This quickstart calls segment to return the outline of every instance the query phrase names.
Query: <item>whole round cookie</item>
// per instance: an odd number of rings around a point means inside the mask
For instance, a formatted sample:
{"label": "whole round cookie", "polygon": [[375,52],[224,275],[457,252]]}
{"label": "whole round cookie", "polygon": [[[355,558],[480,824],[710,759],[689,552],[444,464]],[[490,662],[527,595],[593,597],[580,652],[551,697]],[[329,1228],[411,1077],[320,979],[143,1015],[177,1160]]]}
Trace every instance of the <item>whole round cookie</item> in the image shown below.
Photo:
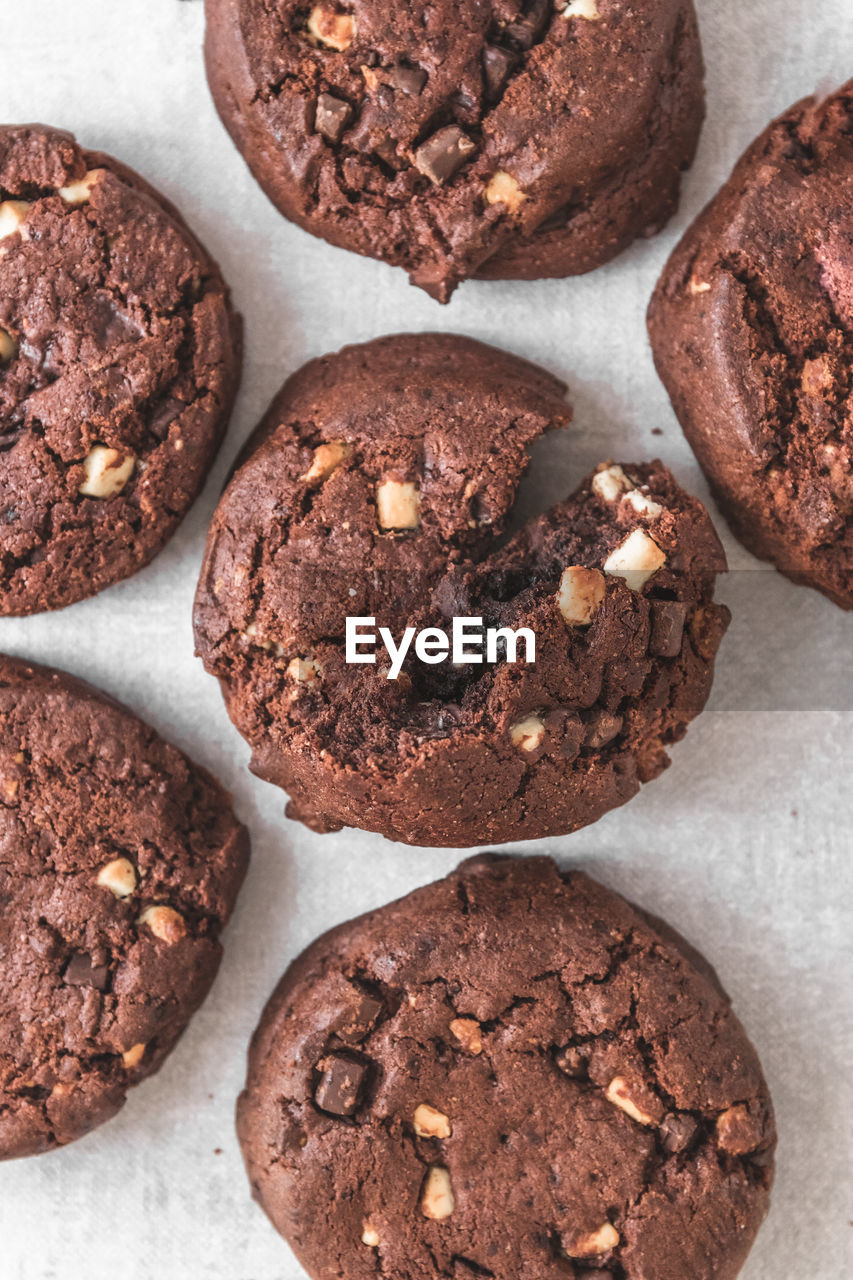
{"label": "whole round cookie", "polygon": [[228,794],[206,773],[116,702],[69,675],[0,656],[0,1115],[0,1160],[34,1154],[69,1143],[113,1116],[123,1105],[128,1088],[157,1071],[208,992],[221,960],[220,933],[230,914],[247,867],[248,834],[234,816]]}
{"label": "whole round cookie", "polygon": [[207,0],[207,75],[221,119],[262,187],[285,216],[331,243],[404,267],[413,281],[444,302],[460,281],[477,274],[506,279],[573,275],[600,266],[638,237],[656,232],[677,207],[681,171],[693,160],[704,111],[703,66],[693,0],[469,0],[431,5],[385,0],[284,0],[273,6],[261,0]]}
{"label": "whole round cookie", "polygon": [[734,1280],[768,1208],[775,1138],[771,1103],[755,1052],[709,966],[672,931],[580,872],[561,872],[550,858],[504,859],[481,855],[440,881],[321,936],[289,967],[268,1003],[251,1045],[247,1083],[238,1103],[238,1131],[254,1195],[313,1280],[362,1278],[544,1280]]}
{"label": "whole round cookie", "polygon": [[770,125],[740,160],[728,182],[688,231],[665,270],[649,309],[649,326],[656,363],[685,432],[736,535],[753,552],[796,581],[815,587],[845,609],[853,608],[853,397],[849,379],[853,354],[853,80],[832,97],[803,100]]}
{"label": "whole round cookie", "polygon": [[131,575],[150,561],[170,537],[199,492],[225,430],[239,379],[242,331],[218,267],[188,229],[176,209],[129,169],[107,155],[81,149],[70,134],[38,125],[0,127],[0,614],[24,614],[63,607]]}
{"label": "whole round cookie", "polygon": [[[723,553],[703,506],[680,489],[663,465],[604,465],[570,498],[503,540],[530,445],[542,432],[571,418],[562,383],[525,361],[454,334],[386,337],[309,363],[286,383],[253,436],[214,516],[196,596],[195,628],[197,651],[221,684],[230,716],[252,747],[252,770],[290,793],[288,813],[320,831],[356,825],[408,843],[459,847],[570,832],[627,800],[668,764],[666,750],[704,705],[728,612],[712,602],[715,576],[724,566]],[[443,662],[412,645],[396,679],[380,645],[373,666],[347,659],[346,618],[365,619],[400,643],[405,635],[451,633],[455,618],[479,619],[494,635],[494,655]],[[534,634],[535,655],[525,647],[524,628]],[[520,633],[513,654],[508,631]]]}

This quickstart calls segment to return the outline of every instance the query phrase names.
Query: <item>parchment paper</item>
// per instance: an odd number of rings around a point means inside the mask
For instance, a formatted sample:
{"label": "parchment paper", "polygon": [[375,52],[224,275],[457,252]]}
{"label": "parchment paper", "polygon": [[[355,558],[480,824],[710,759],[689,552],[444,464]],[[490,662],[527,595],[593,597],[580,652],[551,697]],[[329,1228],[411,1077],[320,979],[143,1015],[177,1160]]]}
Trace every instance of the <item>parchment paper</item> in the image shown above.
{"label": "parchment paper", "polygon": [[[321,837],[283,819],[284,796],[247,773],[248,750],[227,720],[216,685],[193,656],[189,611],[207,524],[232,457],[286,374],[313,355],[394,330],[445,329],[467,333],[538,360],[570,382],[577,416],[572,430],[539,446],[523,501],[530,511],[564,495],[588,467],[605,457],[664,457],[685,484],[706,497],[705,485],[654,372],[644,330],[644,308],[669,249],[754,135],[795,98],[853,76],[853,4],[848,0],[698,0],[709,74],[709,118],[678,218],[664,233],[586,279],[525,284],[468,284],[442,309],[390,268],[328,247],[281,220],[254,183],[221,127],[208,97],[200,54],[203,20],[201,0],[0,0],[0,119],[58,124],[134,166],[176,202],[220,261],[246,317],[247,359],[243,393],[226,444],[206,490],[175,539],[146,572],[58,615],[0,621],[0,649],[71,669],[119,697],[225,781],[253,835],[253,861],[213,993],[159,1076],[133,1091],[120,1117],[61,1152],[0,1167],[0,1278],[11,1280],[296,1280],[304,1273],[250,1198],[231,1121],[248,1039],[263,1003],[287,962],[322,929],[448,872],[462,854],[406,848],[358,831]],[[773,1210],[743,1273],[744,1280],[848,1280],[853,1272],[852,848],[853,617],[759,565],[726,536],[733,571],[719,592],[736,614],[721,653],[712,704],[673,753],[673,767],[629,805],[578,834],[537,846],[594,874],[671,922],[712,958],[762,1056],[777,1106],[781,1141]]]}

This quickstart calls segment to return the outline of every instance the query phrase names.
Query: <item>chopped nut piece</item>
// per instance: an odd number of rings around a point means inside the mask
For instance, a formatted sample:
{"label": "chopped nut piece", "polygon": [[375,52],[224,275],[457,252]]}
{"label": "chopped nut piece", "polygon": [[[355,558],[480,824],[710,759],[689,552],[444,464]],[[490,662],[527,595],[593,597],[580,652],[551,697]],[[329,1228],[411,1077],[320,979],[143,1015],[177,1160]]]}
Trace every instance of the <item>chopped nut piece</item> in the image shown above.
{"label": "chopped nut piece", "polygon": [[625,494],[625,499],[633,508],[639,514],[645,515],[651,518],[655,518],[659,516],[663,513],[663,507],[648,496],[644,494],[638,489],[634,489]]}
{"label": "chopped nut piece", "polygon": [[414,529],[420,525],[420,501],[419,492],[414,482],[401,482],[391,479],[385,479],[377,486],[376,499],[379,524],[383,529],[398,530]]}
{"label": "chopped nut piece", "polygon": [[623,718],[604,709],[599,709],[589,720],[584,737],[585,744],[594,749],[599,749],[611,741],[621,732],[623,725]]}
{"label": "chopped nut piece", "polygon": [[807,360],[804,364],[801,379],[801,386],[806,395],[818,397],[833,385],[833,375],[831,365],[827,356],[823,355],[812,359]]}
{"label": "chopped nut piece", "polygon": [[154,905],[145,909],[138,918],[137,924],[147,925],[156,938],[170,945],[177,943],[186,936],[186,924],[182,916],[173,908],[163,905]]}
{"label": "chopped nut piece", "polygon": [[25,222],[32,204],[26,201],[11,200],[0,203],[0,240],[19,231],[23,239],[28,239]]}
{"label": "chopped nut piece", "polygon": [[363,1222],[363,1229],[361,1238],[361,1242],[369,1247],[376,1248],[380,1245],[381,1241],[378,1233],[368,1219]]}
{"label": "chopped nut piece", "polygon": [[134,1068],[141,1062],[146,1050],[146,1043],[137,1043],[122,1054],[122,1062],[124,1067],[129,1070]]}
{"label": "chopped nut piece", "polygon": [[620,466],[615,465],[601,467],[593,477],[591,485],[593,493],[605,502],[612,503],[620,501],[624,494],[633,488],[633,483]]}
{"label": "chopped nut piece", "polygon": [[322,670],[318,662],[314,658],[305,659],[297,657],[289,662],[286,669],[286,674],[297,683],[316,684],[322,676]]}
{"label": "chopped nut piece", "polygon": [[474,1055],[481,1053],[483,1048],[480,1024],[475,1019],[462,1017],[452,1020],[449,1025],[450,1032],[466,1051]]}
{"label": "chopped nut piece", "polygon": [[606,586],[604,575],[598,570],[584,568],[580,566],[570,566],[563,571],[556,598],[559,610],[568,625],[580,627],[588,626],[605,596]]}
{"label": "chopped nut piece", "polygon": [[78,491],[80,494],[100,499],[106,499],[121,493],[133,473],[136,462],[135,455],[131,453],[124,455],[115,449],[95,444],[83,462],[85,478]]}
{"label": "chopped nut piece", "polygon": [[509,731],[512,744],[515,748],[525,752],[535,751],[543,742],[545,735],[545,727],[541,719],[536,715],[531,715],[511,726]]}
{"label": "chopped nut piece", "polygon": [[711,290],[712,287],[710,283],[699,280],[696,276],[692,276],[689,283],[689,292],[694,296],[703,294]]}
{"label": "chopped nut piece", "polygon": [[328,93],[322,93],[318,96],[315,112],[315,131],[323,136],[330,142],[338,143],[352,114],[350,104]]}
{"label": "chopped nut piece", "polygon": [[93,187],[101,180],[105,171],[101,169],[87,171],[83,178],[59,189],[59,194],[65,203],[76,205],[85,203],[89,201]]}
{"label": "chopped nut piece", "polygon": [[571,0],[562,11],[563,18],[581,18],[590,21],[594,21],[599,20],[601,16],[598,9],[597,0]]}
{"label": "chopped nut piece", "polygon": [[0,328],[0,363],[9,363],[17,355],[18,349],[18,345],[14,338],[4,329]]}
{"label": "chopped nut piece", "polygon": [[486,187],[484,193],[486,201],[490,204],[503,203],[511,213],[517,212],[527,197],[514,177],[505,171],[500,170],[493,174]]}
{"label": "chopped nut piece", "polygon": [[124,898],[130,896],[135,890],[137,883],[137,876],[134,866],[127,858],[119,857],[102,867],[98,873],[96,880],[97,884],[108,889],[118,898]]}
{"label": "chopped nut piece", "polygon": [[414,1111],[414,1124],[415,1132],[419,1137],[445,1139],[452,1135],[452,1127],[448,1117],[437,1109],[428,1104],[422,1103]]}
{"label": "chopped nut piece", "polygon": [[576,1233],[570,1237],[568,1243],[564,1243],[565,1252],[572,1258],[584,1258],[596,1256],[603,1254],[614,1248],[619,1244],[620,1238],[618,1233],[611,1223],[605,1222],[596,1231],[584,1233]]}
{"label": "chopped nut piece", "polygon": [[652,538],[641,529],[635,529],[610,553],[603,566],[605,573],[623,578],[632,590],[639,592],[650,577],[666,563],[666,555]]}
{"label": "chopped nut piece", "polygon": [[315,449],[311,465],[307,471],[298,478],[303,481],[309,483],[326,481],[352,453],[350,445],[336,441],[322,444]]}
{"label": "chopped nut piece", "polygon": [[455,1202],[449,1171],[444,1166],[434,1165],[428,1169],[422,1188],[420,1205],[423,1216],[439,1221],[447,1218],[453,1213]]}
{"label": "chopped nut piece", "polygon": [[655,1125],[655,1118],[640,1108],[630,1095],[630,1087],[627,1081],[622,1077],[617,1076],[612,1079],[605,1093],[606,1098],[638,1123],[645,1126]]}
{"label": "chopped nut piece", "polygon": [[440,185],[452,177],[476,148],[475,142],[456,125],[449,125],[440,129],[423,143],[414,154],[414,166],[436,185]]}
{"label": "chopped nut piece", "polygon": [[351,45],[356,33],[356,24],[353,15],[335,11],[322,5],[317,5],[311,10],[307,24],[307,29],[310,35],[323,44],[338,51],[344,51]]}
{"label": "chopped nut piece", "polygon": [[746,1105],[739,1103],[720,1114],[716,1122],[716,1133],[719,1146],[728,1153],[735,1156],[747,1155],[753,1151],[761,1144],[762,1138],[761,1130],[756,1120],[750,1113]]}

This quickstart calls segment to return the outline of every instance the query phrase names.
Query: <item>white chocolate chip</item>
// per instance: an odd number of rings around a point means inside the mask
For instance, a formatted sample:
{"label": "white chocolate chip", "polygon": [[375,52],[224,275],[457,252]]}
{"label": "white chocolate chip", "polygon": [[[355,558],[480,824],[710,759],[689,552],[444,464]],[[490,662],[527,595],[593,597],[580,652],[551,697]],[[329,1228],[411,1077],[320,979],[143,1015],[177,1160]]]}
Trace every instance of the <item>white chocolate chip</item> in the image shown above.
{"label": "white chocolate chip", "polygon": [[329,442],[320,445],[315,450],[310,468],[298,478],[307,483],[321,483],[331,476],[350,455],[352,451],[350,446],[342,442]]}
{"label": "white chocolate chip", "polygon": [[483,1048],[480,1024],[474,1018],[454,1018],[449,1025],[450,1032],[466,1051],[474,1055],[480,1054]]}
{"label": "white chocolate chip", "polygon": [[141,925],[147,925],[156,938],[172,946],[186,936],[186,925],[182,916],[173,908],[163,905],[154,905],[146,908],[139,916],[137,923]]}
{"label": "white chocolate chip", "polygon": [[709,292],[712,287],[710,283],[702,281],[695,276],[692,276],[689,283],[689,291],[691,295],[696,296]]}
{"label": "white chocolate chip", "polygon": [[571,0],[562,11],[563,18],[581,18],[590,21],[595,21],[599,20],[601,16],[598,9],[597,0]]}
{"label": "white chocolate chip", "polygon": [[635,529],[611,552],[603,566],[605,573],[623,578],[632,590],[640,591],[646,582],[666,561],[666,555],[652,538],[641,529]]}
{"label": "white chocolate chip", "polygon": [[378,1248],[381,1242],[379,1235],[368,1219],[363,1221],[363,1229],[361,1237],[361,1242],[365,1245],[372,1248]]}
{"label": "white chocolate chip", "polygon": [[4,329],[0,327],[0,363],[9,363],[17,355],[18,349],[18,345],[14,338]]}
{"label": "white chocolate chip", "polygon": [[321,43],[338,51],[344,51],[351,45],[356,33],[356,25],[354,17],[350,14],[337,12],[322,5],[316,5],[311,11],[308,19],[307,28],[309,34]]}
{"label": "white chocolate chip", "polygon": [[83,204],[89,201],[93,187],[101,180],[105,171],[101,169],[87,171],[83,178],[59,189],[59,195],[65,203],[75,205]]}
{"label": "white chocolate chip", "polygon": [[452,1128],[449,1118],[437,1109],[428,1104],[422,1103],[415,1110],[413,1119],[415,1132],[419,1137],[445,1139],[452,1135]]}
{"label": "white chocolate chip", "polygon": [[124,898],[130,896],[135,890],[137,883],[137,877],[134,865],[126,858],[120,857],[113,860],[101,868],[96,879],[97,884],[108,889],[118,898]]}
{"label": "white chocolate chip", "polygon": [[453,1213],[455,1202],[449,1171],[444,1166],[434,1165],[428,1169],[423,1185],[420,1203],[421,1211],[425,1217],[439,1221],[447,1218]]}
{"label": "white chocolate chip", "polygon": [[511,213],[516,213],[523,203],[528,197],[522,190],[516,178],[507,172],[500,169],[491,176],[483,194],[488,204],[503,203]]}
{"label": "white chocolate chip", "polygon": [[591,483],[592,492],[605,502],[612,503],[620,501],[623,495],[633,487],[633,483],[620,466],[615,465],[601,467],[594,476]]}
{"label": "white chocolate chip", "polygon": [[115,449],[101,445],[95,445],[83,461],[83,467],[85,478],[78,491],[80,494],[100,499],[108,499],[122,492],[131,476],[137,463],[134,453],[123,454]]}
{"label": "white chocolate chip", "polygon": [[622,1077],[617,1076],[612,1079],[606,1090],[606,1098],[638,1123],[645,1126],[655,1125],[654,1117],[643,1111],[631,1097],[628,1082]]}
{"label": "white chocolate chip", "polygon": [[122,1062],[124,1067],[129,1070],[134,1068],[141,1062],[146,1050],[146,1043],[137,1043],[127,1050],[122,1055]]}
{"label": "white chocolate chip", "polygon": [[653,519],[663,514],[663,507],[638,489],[633,489],[625,495],[625,499],[637,513]]}
{"label": "white chocolate chip", "polygon": [[616,1247],[620,1241],[619,1234],[610,1222],[605,1222],[595,1231],[583,1233],[578,1233],[572,1236],[568,1245],[564,1245],[565,1251],[570,1258],[587,1258],[601,1255]]}
{"label": "white chocolate chip", "polygon": [[30,202],[11,200],[0,203],[0,240],[19,231],[23,239],[28,239],[25,222],[31,206]]}
{"label": "white chocolate chip", "polygon": [[545,736],[545,727],[541,719],[535,715],[529,715],[524,719],[512,725],[509,731],[513,747],[525,752],[532,752],[540,746]]}
{"label": "white chocolate chip", "polygon": [[383,529],[398,530],[412,529],[418,527],[420,520],[419,510],[420,502],[418,489],[413,482],[401,482],[391,479],[385,479],[377,486],[376,500],[379,524]]}
{"label": "white chocolate chip", "polygon": [[297,683],[315,684],[322,676],[322,669],[319,663],[313,658],[304,659],[297,656],[289,662],[286,669],[286,674]]}
{"label": "white chocolate chip", "polygon": [[558,607],[565,621],[571,626],[584,627],[590,624],[595,613],[605,596],[606,586],[604,575],[598,570],[575,566],[570,566],[563,571],[556,597]]}

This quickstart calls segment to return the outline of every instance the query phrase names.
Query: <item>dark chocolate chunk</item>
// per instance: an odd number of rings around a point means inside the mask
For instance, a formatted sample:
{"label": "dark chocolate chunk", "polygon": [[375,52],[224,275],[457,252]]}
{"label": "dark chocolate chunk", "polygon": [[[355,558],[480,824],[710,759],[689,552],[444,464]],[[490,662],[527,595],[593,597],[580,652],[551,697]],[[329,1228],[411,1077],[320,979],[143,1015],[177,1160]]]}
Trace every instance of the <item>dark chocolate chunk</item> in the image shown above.
{"label": "dark chocolate chunk", "polygon": [[656,656],[671,658],[677,656],[681,649],[684,629],[687,613],[686,605],[677,601],[654,601],[651,606],[651,633],[649,645],[649,652]]}
{"label": "dark chocolate chunk", "polygon": [[337,143],[340,139],[352,113],[352,109],[349,103],[328,93],[321,93],[317,100],[315,115],[315,130],[330,142]]}
{"label": "dark chocolate chunk", "polygon": [[487,96],[491,99],[497,98],[508,80],[511,71],[518,59],[517,54],[510,50],[500,46],[486,45],[483,50],[482,57],[482,64]]}
{"label": "dark chocolate chunk", "polygon": [[694,1136],[698,1126],[693,1117],[685,1113],[671,1113],[664,1117],[659,1128],[661,1143],[665,1151],[671,1154],[680,1153],[688,1147]]}
{"label": "dark chocolate chunk", "polygon": [[360,1095],[367,1072],[366,1064],[348,1057],[332,1053],[318,1063],[318,1070],[321,1074],[314,1093],[314,1100],[319,1108],[335,1116],[346,1117],[353,1115],[358,1105]]}
{"label": "dark chocolate chunk", "polygon": [[402,65],[392,69],[388,76],[388,82],[395,88],[410,96],[416,96],[420,94],[428,78],[427,73],[421,69]]}
{"label": "dark chocolate chunk", "polygon": [[422,144],[415,153],[415,167],[437,185],[441,185],[454,175],[464,163],[467,158],[475,149],[476,145],[458,126],[449,125],[439,130]]}
{"label": "dark chocolate chunk", "polygon": [[524,50],[529,50],[539,38],[544,30],[551,7],[551,0],[533,0],[527,12],[519,19],[507,25],[504,35]]}
{"label": "dark chocolate chunk", "polygon": [[69,985],[80,986],[91,986],[102,992],[107,989],[108,983],[109,967],[105,964],[94,966],[91,956],[85,953],[75,953],[68,962],[63,975],[64,982]]}
{"label": "dark chocolate chunk", "polygon": [[369,993],[352,987],[353,1003],[346,1011],[341,1023],[337,1028],[337,1034],[344,1040],[353,1041],[362,1039],[372,1029],[383,1010],[383,1002]]}
{"label": "dark chocolate chunk", "polygon": [[594,713],[588,722],[584,740],[587,746],[596,749],[603,747],[611,741],[621,732],[623,725],[623,718],[605,710],[601,709]]}

